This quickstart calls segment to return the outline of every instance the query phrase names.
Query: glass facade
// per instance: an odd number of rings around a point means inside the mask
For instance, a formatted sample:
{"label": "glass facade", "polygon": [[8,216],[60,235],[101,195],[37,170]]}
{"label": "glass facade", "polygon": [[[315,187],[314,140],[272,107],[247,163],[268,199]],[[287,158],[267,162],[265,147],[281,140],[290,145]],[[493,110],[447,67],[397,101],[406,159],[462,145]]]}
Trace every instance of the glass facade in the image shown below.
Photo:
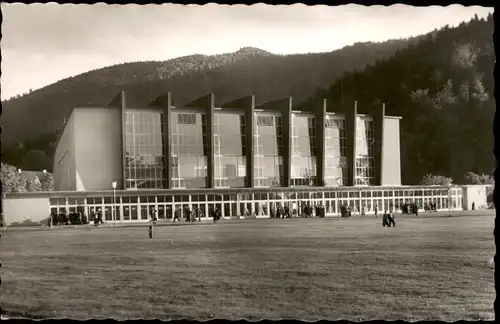
{"label": "glass facade", "polygon": [[165,166],[163,152],[164,133],[163,120],[163,116],[162,112],[142,110],[127,110],[125,114],[125,122],[126,172],[125,184],[127,189],[134,188],[140,189],[163,188],[163,174]]}
{"label": "glass facade", "polygon": [[375,142],[373,128],[373,121],[371,117],[367,116],[357,116],[356,121],[356,147],[355,162],[356,170],[355,185],[375,185],[374,165],[375,161],[374,154],[374,146]]}
{"label": "glass facade", "polygon": [[172,159],[171,172],[172,188],[207,188],[207,154],[208,156],[207,138],[206,115],[200,112],[172,111],[171,122],[171,149]]}
{"label": "glass facade", "polygon": [[214,170],[215,178],[215,188],[229,187],[233,188],[245,186],[246,174],[246,130],[245,117],[243,114],[227,112],[216,112],[214,118],[214,142],[215,166]]}
{"label": "glass facade", "polygon": [[291,186],[315,186],[317,178],[316,175],[316,125],[314,117],[303,114],[292,114],[292,146],[291,169]]}
{"label": "glass facade", "polygon": [[283,142],[282,117],[277,115],[261,113],[255,113],[254,138],[254,174],[256,187],[269,187],[282,186],[284,181],[283,158]]}
{"label": "glass facade", "polygon": [[78,197],[53,197],[49,199],[51,213],[83,211],[88,217],[92,213],[102,209],[104,222],[110,222],[114,219],[119,222],[149,221],[150,217],[149,211],[154,208],[158,211],[157,215],[159,220],[173,221],[173,213],[177,210],[181,211],[180,218],[186,218],[188,208],[200,210],[200,219],[210,219],[210,210],[215,207],[220,210],[223,217],[247,216],[254,215],[258,217],[275,217],[277,207],[288,207],[291,215],[296,217],[303,214],[305,205],[316,206],[323,205],[327,215],[340,215],[340,206],[350,206],[354,215],[366,214],[374,214],[376,209],[379,215],[385,210],[392,210],[400,213],[402,205],[406,203],[415,203],[422,211],[427,203],[435,203],[437,210],[461,210],[463,202],[463,192],[461,187],[430,187],[392,188],[382,189],[370,187],[332,189],[334,188],[313,191],[309,188],[271,192],[267,189],[254,189],[238,194],[228,191],[214,190],[210,192],[187,193],[181,191],[167,194],[159,193],[155,194],[145,193],[134,195],[94,195]]}
{"label": "glass facade", "polygon": [[325,122],[325,186],[340,186],[347,185],[349,168],[347,158],[346,129],[346,124],[344,116],[341,116],[333,114],[327,114]]}

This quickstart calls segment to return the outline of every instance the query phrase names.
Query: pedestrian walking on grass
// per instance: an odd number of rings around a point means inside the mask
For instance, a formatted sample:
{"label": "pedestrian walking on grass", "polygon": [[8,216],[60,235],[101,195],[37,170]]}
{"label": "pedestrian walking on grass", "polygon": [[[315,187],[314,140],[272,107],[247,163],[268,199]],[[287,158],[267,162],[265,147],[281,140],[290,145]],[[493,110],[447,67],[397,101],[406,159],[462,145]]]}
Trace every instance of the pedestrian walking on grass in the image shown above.
{"label": "pedestrian walking on grass", "polygon": [[180,216],[180,209],[181,208],[177,207],[174,213],[174,217],[173,222],[175,222],[175,220],[181,221]]}
{"label": "pedestrian walking on grass", "polygon": [[394,227],[396,227],[394,213],[393,214],[392,209],[389,213],[388,222],[389,220],[389,227],[391,227],[391,223]]}
{"label": "pedestrian walking on grass", "polygon": [[157,222],[156,212],[156,209],[152,208],[150,212],[151,219],[150,223],[151,221],[155,226]]}
{"label": "pedestrian walking on grass", "polygon": [[383,227],[387,226],[390,227],[389,219],[389,215],[388,215],[386,210],[385,210],[383,215],[382,224],[383,222]]}

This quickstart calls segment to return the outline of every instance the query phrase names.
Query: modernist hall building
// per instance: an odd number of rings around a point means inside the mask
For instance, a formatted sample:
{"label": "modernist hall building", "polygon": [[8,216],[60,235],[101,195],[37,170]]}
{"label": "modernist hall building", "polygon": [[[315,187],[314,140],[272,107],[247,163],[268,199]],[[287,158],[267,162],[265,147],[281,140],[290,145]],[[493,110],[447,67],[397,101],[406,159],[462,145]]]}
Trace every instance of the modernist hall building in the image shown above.
{"label": "modernist hall building", "polygon": [[[332,107],[324,100],[299,109],[293,106],[292,97],[256,106],[254,95],[217,105],[214,94],[209,94],[181,107],[173,106],[172,93],[167,93],[150,102],[130,101],[125,92],[121,92],[107,107],[74,107],[58,141],[54,159],[54,192],[42,193],[9,194],[12,210],[22,208],[35,219],[46,217],[51,212],[83,210],[86,214],[102,208],[105,220],[112,221],[113,213],[118,221],[149,221],[149,210],[155,207],[159,219],[171,219],[175,208],[200,208],[208,216],[210,208],[217,207],[224,217],[236,217],[250,214],[259,217],[269,217],[277,206],[288,206],[296,216],[305,205],[325,205],[327,215],[339,214],[341,205],[348,205],[355,211],[373,213],[376,205],[379,211],[395,209],[406,202],[414,202],[423,207],[425,203],[435,202],[438,209],[463,209],[463,187],[410,187],[401,185],[400,144],[400,117],[386,116],[384,105],[369,108],[357,107],[356,103],[347,108]],[[30,199],[30,204],[23,203],[22,199]]]}

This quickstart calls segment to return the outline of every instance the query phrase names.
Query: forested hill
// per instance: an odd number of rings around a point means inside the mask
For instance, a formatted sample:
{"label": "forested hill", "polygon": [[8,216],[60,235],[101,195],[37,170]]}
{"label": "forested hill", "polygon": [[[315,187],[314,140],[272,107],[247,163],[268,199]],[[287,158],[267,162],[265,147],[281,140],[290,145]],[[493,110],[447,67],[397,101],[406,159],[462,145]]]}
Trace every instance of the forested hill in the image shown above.
{"label": "forested hill", "polygon": [[383,43],[362,43],[329,53],[278,56],[254,48],[245,48],[235,53],[216,56],[195,55],[163,62],[129,63],[94,71],[64,80],[3,104],[2,125],[3,161],[29,170],[51,169],[54,133],[74,106],[107,104],[122,89],[150,98],[167,91],[173,92],[175,104],[179,105],[213,91],[218,101],[222,102],[250,94],[256,94],[258,103],[293,95],[295,103],[309,99],[328,98],[333,105],[350,104],[357,99],[361,111],[370,105],[386,103],[387,115],[401,115],[403,184],[417,184],[424,174],[430,173],[453,177],[459,183],[466,172],[491,173],[493,167],[492,144],[492,126],[494,106],[493,87],[493,70],[495,59],[493,44],[493,16],[486,20],[474,19],[455,28],[445,28],[411,40],[390,41]]}
{"label": "forested hill", "polygon": [[97,105],[107,105],[120,90],[132,91],[134,95],[152,99],[159,94],[170,91],[174,94],[175,103],[179,105],[211,92],[215,92],[218,101],[231,100],[244,95],[255,94],[259,103],[292,95],[297,100],[303,100],[311,96],[317,87],[327,87],[344,72],[349,70],[360,69],[378,59],[390,57],[399,49],[406,47],[409,43],[419,41],[415,38],[408,40],[396,40],[380,43],[360,43],[327,53],[288,55],[275,55],[256,48],[244,48],[234,53],[210,56],[196,55],[178,58],[162,62],[141,62],[122,64],[93,71],[63,80],[20,97],[3,102],[3,113],[1,118],[4,161],[20,167],[41,169],[26,157],[30,150],[41,150],[50,158],[53,148],[49,144],[55,140],[55,133],[74,106]]}
{"label": "forested hill", "polygon": [[360,43],[329,53],[300,54],[296,55],[276,55],[254,48],[244,48],[234,53],[209,56],[197,55],[182,57],[162,62],[143,62],[127,63],[96,70],[63,80],[18,98],[3,102],[3,114],[1,123],[3,127],[3,139],[5,144],[22,141],[41,134],[56,131],[73,106],[98,105],[105,105],[123,88],[131,90],[137,95],[151,98],[166,91],[173,92],[178,105],[210,92],[215,92],[221,100],[233,99],[241,95],[256,94],[259,101],[273,100],[285,96],[292,95],[298,98],[307,98],[318,87],[326,87],[344,72],[353,69],[359,69],[377,59],[390,57],[399,49],[407,46],[409,40],[397,40],[380,43]]}
{"label": "forested hill", "polygon": [[325,91],[318,93],[315,99],[327,97],[334,104],[350,104],[357,99],[360,111],[371,105],[378,105],[385,101],[387,114],[404,117],[401,121],[402,168],[403,184],[417,184],[424,175],[430,173],[452,177],[455,183],[462,183],[466,172],[491,174],[493,169],[493,140],[492,127],[495,102],[493,94],[494,86],[493,72],[495,61],[493,38],[494,23],[492,15],[486,20],[474,19],[455,28],[445,28],[427,35],[419,44],[397,52],[392,58],[368,66],[362,71],[346,73]]}

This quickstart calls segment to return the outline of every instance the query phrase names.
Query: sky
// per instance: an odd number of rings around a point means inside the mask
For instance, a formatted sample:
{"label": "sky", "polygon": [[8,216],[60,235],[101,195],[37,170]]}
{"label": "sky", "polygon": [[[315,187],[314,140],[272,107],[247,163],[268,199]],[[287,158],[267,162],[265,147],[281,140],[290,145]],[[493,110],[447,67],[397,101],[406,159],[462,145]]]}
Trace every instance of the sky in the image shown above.
{"label": "sky", "polygon": [[475,6],[467,7],[459,5],[448,6],[414,7],[403,5],[365,7],[360,5],[330,6],[306,6],[302,4],[274,6],[263,4],[249,6],[208,4],[203,6],[170,4],[156,5],[110,5],[101,3],[93,5],[55,4],[14,4],[1,4],[3,16],[1,48],[2,52],[1,99],[6,99],[18,94],[41,88],[65,78],[73,76],[95,69],[126,62],[164,60],[192,54],[215,54],[233,52],[243,47],[255,47],[278,54],[329,52],[357,42],[386,40],[420,35],[446,25],[455,26],[464,21],[468,21],[476,14],[480,17],[485,17],[495,9]]}

